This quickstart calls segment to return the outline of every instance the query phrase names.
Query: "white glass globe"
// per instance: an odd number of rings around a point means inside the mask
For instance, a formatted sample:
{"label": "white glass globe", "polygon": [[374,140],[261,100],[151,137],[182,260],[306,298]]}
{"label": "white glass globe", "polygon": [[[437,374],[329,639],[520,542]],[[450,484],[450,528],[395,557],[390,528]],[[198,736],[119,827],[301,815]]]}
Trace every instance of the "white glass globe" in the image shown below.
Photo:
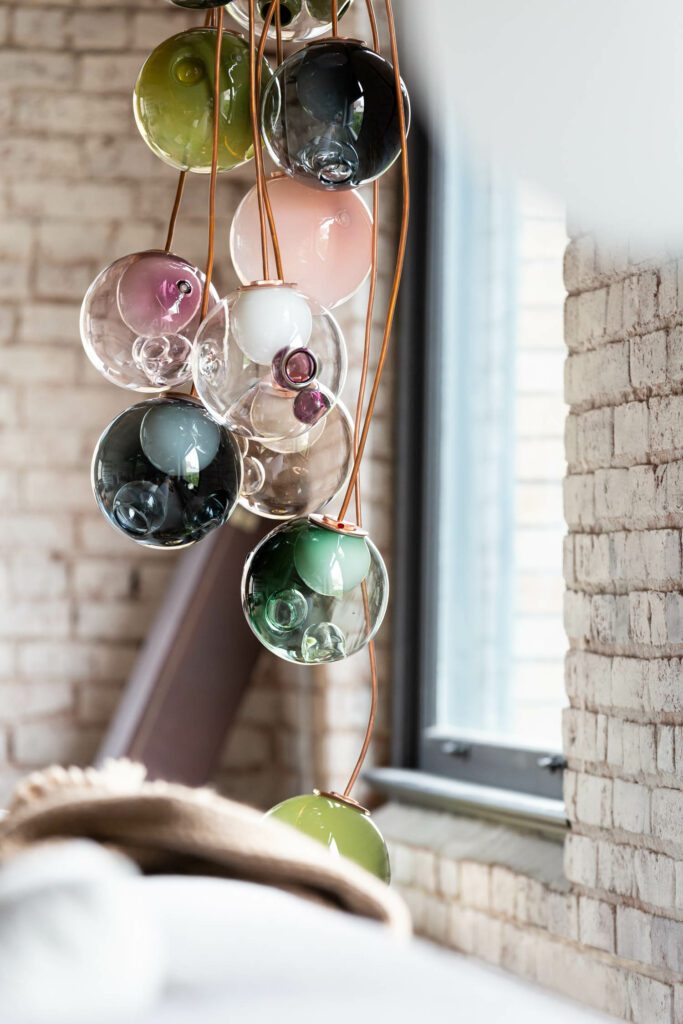
{"label": "white glass globe", "polygon": [[312,330],[312,313],[310,304],[303,296],[292,288],[276,284],[251,288],[247,287],[239,293],[232,310],[232,328],[238,347],[254,362],[260,364],[271,364],[278,353],[284,348],[304,347],[308,345]]}

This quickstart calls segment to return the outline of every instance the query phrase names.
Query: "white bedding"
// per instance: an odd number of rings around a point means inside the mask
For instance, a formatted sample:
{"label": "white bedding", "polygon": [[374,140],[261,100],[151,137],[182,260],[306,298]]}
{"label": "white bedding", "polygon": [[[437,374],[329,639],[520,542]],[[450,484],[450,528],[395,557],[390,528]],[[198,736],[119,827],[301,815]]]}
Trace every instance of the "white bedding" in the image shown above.
{"label": "white bedding", "polygon": [[288,1024],[372,1022],[397,1024],[436,1021],[520,1024],[586,1024],[606,1019],[473,961],[419,942],[400,942],[378,925],[313,904],[282,891],[238,881],[182,876],[140,877],[127,862],[80,840],[23,854],[0,871],[0,1021],[4,1024],[199,1024]]}

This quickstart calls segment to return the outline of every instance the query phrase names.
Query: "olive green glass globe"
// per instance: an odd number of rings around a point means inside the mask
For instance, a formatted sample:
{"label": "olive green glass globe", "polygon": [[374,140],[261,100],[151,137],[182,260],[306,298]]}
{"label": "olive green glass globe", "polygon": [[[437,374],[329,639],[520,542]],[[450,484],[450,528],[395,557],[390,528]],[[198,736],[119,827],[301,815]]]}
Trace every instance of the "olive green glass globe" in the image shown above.
{"label": "olive green glass globe", "polygon": [[[150,55],[139,73],[134,92],[134,113],[141,135],[155,154],[176,169],[207,173],[211,170],[213,142],[213,114],[215,75],[216,31],[208,28],[195,28],[175,35],[161,43]],[[240,36],[224,30],[222,38],[220,73],[220,115],[218,169],[228,170],[241,165],[253,157],[253,138],[250,118],[248,45]],[[263,84],[271,77],[270,69],[263,61]]]}
{"label": "olive green glass globe", "polygon": [[327,847],[333,854],[350,859],[388,884],[390,880],[390,866],[387,848],[380,832],[368,813],[329,795],[314,793],[294,797],[284,801],[267,812],[266,816],[288,824]]}

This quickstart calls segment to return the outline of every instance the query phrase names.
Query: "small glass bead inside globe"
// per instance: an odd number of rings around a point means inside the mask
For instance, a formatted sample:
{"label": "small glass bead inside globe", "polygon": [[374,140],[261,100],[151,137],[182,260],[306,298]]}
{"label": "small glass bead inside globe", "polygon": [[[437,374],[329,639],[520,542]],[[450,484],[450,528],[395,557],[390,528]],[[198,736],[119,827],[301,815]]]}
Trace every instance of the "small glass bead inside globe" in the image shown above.
{"label": "small glass bead inside globe", "polygon": [[316,793],[293,797],[284,801],[267,812],[266,818],[277,820],[294,828],[325,846],[333,855],[347,858],[388,884],[390,880],[390,863],[386,844],[379,830],[369,814],[361,808],[346,802],[332,794]]}
{"label": "small glass bead inside globe", "polygon": [[[263,645],[281,658],[301,664],[318,664],[342,660],[364,647],[380,628],[388,601],[388,578],[382,558],[372,541],[362,533],[341,531],[322,525],[323,517],[298,518],[276,528],[254,550],[246,563],[242,583],[242,597],[245,614],[252,629]],[[282,604],[291,604],[291,625],[287,627],[288,615]],[[306,617],[297,613],[306,601]]]}
{"label": "small glass bead inside globe", "polygon": [[[332,27],[332,0],[280,0],[279,4],[281,36],[284,41],[297,41],[310,40],[329,33]],[[243,29],[248,30],[249,24],[249,3],[254,0],[234,0],[228,10]],[[256,30],[260,34],[272,0],[257,0],[255,7]],[[351,6],[352,0],[338,0],[338,18],[341,20]],[[269,38],[273,40],[277,37],[274,12],[269,29]]]}
{"label": "small glass bead inside globe", "polygon": [[[300,437],[325,417],[334,406],[343,387],[346,374],[346,347],[339,326],[328,311],[313,312],[310,301],[292,285],[265,283],[240,289],[220,302],[199,327],[192,350],[192,372],[198,395],[213,417],[241,436],[271,443]],[[315,375],[306,377],[306,366]]]}
{"label": "small glass bead inside globe", "polygon": [[240,505],[257,515],[278,520],[285,520],[315,512],[325,507],[339,492],[348,476],[353,459],[353,422],[348,412],[341,402],[337,402],[333,409],[306,433],[292,440],[267,445],[254,439],[248,440],[244,461],[245,481],[240,498]]}
{"label": "small glass bead inside globe", "polygon": [[[137,126],[144,140],[158,157],[177,169],[208,173],[211,168],[213,144],[213,110],[216,31],[209,28],[194,28],[171,37],[156,47],[141,69],[135,86],[134,110]],[[221,92],[218,159],[218,170],[228,170],[241,165],[253,157],[253,137],[250,118],[249,69],[248,43],[234,33],[224,31],[222,36],[220,82]],[[262,66],[262,81],[268,81],[270,70],[265,60]]]}
{"label": "small glass bead inside globe", "polygon": [[[200,306],[205,277],[199,269],[180,257],[161,251],[147,251],[122,257],[104,269],[90,286],[83,301],[80,318],[81,340],[90,362],[108,381],[126,389],[151,393],[175,387],[187,382],[191,376],[190,357],[192,340],[200,324]],[[217,292],[211,287],[209,305],[210,310],[218,300]]]}
{"label": "small glass bead inside globe", "polygon": [[[262,131],[271,157],[285,172],[304,184],[325,189],[350,189],[374,180],[383,174],[399,156],[401,149],[401,134],[392,64],[359,42],[339,39],[329,39],[309,44],[286,59],[265,87],[262,106]],[[403,87],[406,130],[409,124],[410,107],[407,93]]]}
{"label": "small glass bead inside globe", "polygon": [[101,510],[110,523],[128,538],[146,546],[162,548],[178,548],[194,543],[227,521],[236,505],[242,478],[241,454],[231,434],[213,421],[201,404],[187,397],[167,397],[139,403],[121,413],[102,434],[93,456],[92,479],[96,499]]}
{"label": "small glass bead inside globe", "polygon": [[[314,191],[289,177],[281,175],[270,179],[267,187],[275,221],[283,265],[300,290],[317,305],[331,309],[340,305],[356,293],[368,276],[371,267],[372,249],[372,215],[360,195],[353,191]],[[235,214],[230,231],[230,248],[232,261],[240,281],[245,284],[257,278],[261,271],[261,246],[257,197],[255,187],[244,197]],[[272,241],[268,234],[271,265],[275,262]]]}

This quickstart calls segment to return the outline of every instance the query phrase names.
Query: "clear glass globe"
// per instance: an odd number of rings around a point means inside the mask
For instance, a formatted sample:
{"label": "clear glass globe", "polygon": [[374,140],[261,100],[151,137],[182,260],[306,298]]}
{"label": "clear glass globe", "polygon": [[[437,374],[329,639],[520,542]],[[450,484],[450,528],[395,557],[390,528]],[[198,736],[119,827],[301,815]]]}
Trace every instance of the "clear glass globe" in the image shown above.
{"label": "clear glass globe", "polygon": [[[356,191],[313,191],[288,176],[279,175],[267,182],[285,274],[313,301],[322,307],[333,309],[348,300],[360,289],[370,272],[372,255],[372,215],[362,197]],[[232,261],[240,281],[245,284],[258,278],[261,271],[261,242],[257,196],[255,186],[245,195],[234,216],[230,233],[230,249]],[[268,235],[272,266],[275,262],[272,241]]]}
{"label": "clear glass globe", "polygon": [[242,288],[219,303],[199,327],[192,350],[192,372],[198,396],[215,419],[243,437],[259,439],[268,443],[296,438],[306,433],[333,408],[344,385],[347,362],[345,341],[339,327],[330,313],[324,310],[315,314],[309,300],[293,286],[270,282]]}
{"label": "clear glass globe", "polygon": [[95,496],[102,513],[115,528],[136,542],[150,547],[177,548],[191,545],[227,521],[236,505],[242,481],[242,467],[239,449],[230,433],[214,421],[197,401],[180,396],[143,401],[124,411],[106,428],[95,449],[92,466],[92,480]]}
{"label": "clear glass globe", "polygon": [[[328,34],[332,27],[332,0],[280,0],[280,14],[281,36],[284,41],[298,41],[309,40]],[[243,29],[249,29],[249,3],[254,0],[235,0],[228,9]],[[260,34],[272,0],[257,0],[255,8],[255,30]],[[338,0],[338,18],[341,19],[347,12],[354,0]],[[269,32],[269,39],[276,39],[275,17],[274,13]]]}
{"label": "clear glass globe", "polygon": [[389,856],[386,844],[380,831],[370,815],[362,808],[351,804],[333,794],[315,792],[287,799],[268,811],[265,817],[283,822],[322,844],[334,855],[350,859],[388,884],[391,876]]}
{"label": "clear glass globe", "polygon": [[348,476],[353,459],[353,422],[346,408],[338,401],[327,416],[322,419],[307,432],[293,439],[267,444],[256,440],[242,440],[244,475],[240,504],[257,515],[268,518],[285,520],[321,510],[337,495]]}
{"label": "clear glass globe", "polygon": [[[392,64],[361,43],[351,40],[328,39],[309,44],[289,57],[281,64],[265,87],[262,105],[262,132],[271,157],[286,173],[311,186],[327,189],[351,189],[374,180],[387,171],[401,152],[401,135]],[[402,86],[406,128],[410,119],[410,106],[407,91]]]}
{"label": "clear glass globe", "polygon": [[[213,110],[216,31],[208,28],[195,28],[180,33],[162,42],[150,55],[139,73],[134,92],[134,115],[141,135],[153,152],[165,162],[178,169],[207,173],[211,170],[213,143]],[[232,32],[223,31],[221,52],[221,87],[218,170],[227,170],[241,165],[253,157],[253,137],[250,117],[249,86],[249,51],[246,41]],[[262,81],[266,81],[271,73],[265,59],[262,68]]]}
{"label": "clear glass globe", "polygon": [[246,563],[242,583],[243,608],[251,628],[264,646],[281,658],[301,664],[317,664],[342,660],[364,647],[379,629],[386,610],[388,598],[388,578],[382,558],[372,541],[362,533],[353,533],[350,528],[341,532],[325,525],[325,516],[308,516],[277,527],[253,551]]}
{"label": "clear glass globe", "polygon": [[[199,269],[175,255],[161,251],[147,251],[126,256],[117,260],[102,271],[90,286],[83,301],[80,317],[80,332],[84,349],[92,365],[111,383],[130,390],[152,393],[181,385],[191,378],[190,360],[192,341],[200,323],[200,309],[205,277]],[[210,309],[218,300],[218,293],[210,288]]]}

